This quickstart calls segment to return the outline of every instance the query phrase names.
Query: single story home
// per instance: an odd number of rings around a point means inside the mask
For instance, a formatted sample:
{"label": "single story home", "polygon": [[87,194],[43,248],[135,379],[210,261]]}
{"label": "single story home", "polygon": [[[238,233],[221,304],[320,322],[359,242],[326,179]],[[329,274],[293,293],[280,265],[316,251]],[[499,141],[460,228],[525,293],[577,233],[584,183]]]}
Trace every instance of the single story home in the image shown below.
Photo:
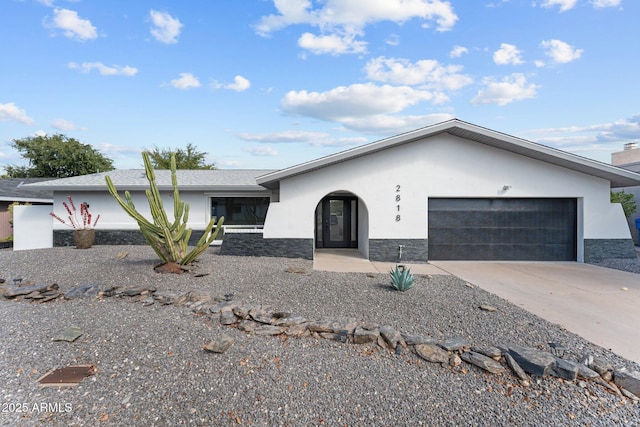
{"label": "single story home", "polygon": [[[610,189],[640,185],[640,174],[454,119],[280,170],[248,170],[178,171],[178,181],[182,198],[191,204],[190,225],[194,230],[203,230],[209,218],[225,216],[225,231],[220,254],[236,255],[300,257],[313,260],[315,250],[325,248],[354,248],[369,260],[426,262],[430,260],[539,260],[597,262],[605,258],[631,258],[637,256],[621,206],[610,202]],[[143,243],[135,224],[107,193],[104,177],[109,174],[120,191],[130,190],[138,209],[148,212],[144,191],[148,186],[144,170],[119,170],[56,180],[33,185],[54,191],[55,209],[64,211],[61,204],[70,194],[77,203],[88,202],[92,213],[102,215],[96,230],[96,244]],[[157,178],[167,206],[171,207],[170,171],[157,171]],[[53,225],[54,245],[69,244],[71,233],[55,221]]]}

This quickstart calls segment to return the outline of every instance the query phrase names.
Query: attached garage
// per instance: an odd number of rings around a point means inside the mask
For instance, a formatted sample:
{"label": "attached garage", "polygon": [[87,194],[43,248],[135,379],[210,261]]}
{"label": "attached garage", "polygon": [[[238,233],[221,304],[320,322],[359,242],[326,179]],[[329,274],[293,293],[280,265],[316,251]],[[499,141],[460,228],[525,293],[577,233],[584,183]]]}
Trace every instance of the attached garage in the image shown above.
{"label": "attached garage", "polygon": [[432,260],[517,260],[540,261],[575,261],[577,254],[577,200],[573,198],[430,198],[428,204],[428,257]]}

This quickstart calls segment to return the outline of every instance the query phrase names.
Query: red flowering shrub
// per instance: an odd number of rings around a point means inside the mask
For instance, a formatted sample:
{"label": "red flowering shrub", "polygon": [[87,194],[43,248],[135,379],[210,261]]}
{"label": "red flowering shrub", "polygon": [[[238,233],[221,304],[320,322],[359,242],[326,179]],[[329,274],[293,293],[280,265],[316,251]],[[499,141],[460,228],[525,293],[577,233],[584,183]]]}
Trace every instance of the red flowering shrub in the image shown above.
{"label": "red flowering shrub", "polygon": [[89,211],[89,205],[85,202],[81,203],[79,212],[80,218],[78,218],[78,212],[71,196],[67,196],[69,203],[63,201],[63,203],[68,215],[68,222],[64,219],[52,212],[50,214],[53,218],[66,225],[75,229],[90,229],[95,227],[101,215],[98,215],[93,219],[92,215]]}

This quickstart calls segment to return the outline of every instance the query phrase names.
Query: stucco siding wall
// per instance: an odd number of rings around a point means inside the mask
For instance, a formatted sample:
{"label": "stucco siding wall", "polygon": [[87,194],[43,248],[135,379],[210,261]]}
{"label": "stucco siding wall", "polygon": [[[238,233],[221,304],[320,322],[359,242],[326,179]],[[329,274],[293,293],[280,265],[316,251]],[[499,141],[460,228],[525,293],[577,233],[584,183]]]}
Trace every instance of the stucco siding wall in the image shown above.
{"label": "stucco siding wall", "polygon": [[[79,192],[63,193],[55,192],[54,197],[54,212],[66,220],[67,214],[62,202],[67,201],[67,196],[71,195],[78,210],[78,217],[80,220],[79,211],[81,202],[87,202],[90,206],[89,210],[94,217],[100,214],[100,218],[95,230],[134,230],[139,228],[137,224],[106,190],[102,192]],[[190,203],[190,209],[188,226],[194,229],[204,229],[209,219],[208,215],[209,211],[207,204],[208,198],[201,192],[180,192],[181,200]],[[132,192],[132,198],[137,210],[147,218],[152,219],[146,195],[142,192]],[[173,219],[173,203],[172,192],[162,192],[163,205],[171,221]],[[69,228],[54,220],[54,229],[59,230]],[[119,193],[124,199],[124,190]]]}
{"label": "stucco siding wall", "polygon": [[[272,204],[268,214],[264,232],[265,238],[314,238],[314,211],[319,201],[327,194],[338,191],[347,191],[357,195],[368,208],[368,239],[428,239],[427,207],[428,197],[476,197],[489,198],[558,197],[579,199],[579,221],[579,239],[608,239],[631,238],[620,207],[609,203],[609,182],[604,180],[492,147],[444,134],[429,139],[406,144],[283,180],[280,184],[280,202]],[[395,220],[399,213],[400,221]]]}

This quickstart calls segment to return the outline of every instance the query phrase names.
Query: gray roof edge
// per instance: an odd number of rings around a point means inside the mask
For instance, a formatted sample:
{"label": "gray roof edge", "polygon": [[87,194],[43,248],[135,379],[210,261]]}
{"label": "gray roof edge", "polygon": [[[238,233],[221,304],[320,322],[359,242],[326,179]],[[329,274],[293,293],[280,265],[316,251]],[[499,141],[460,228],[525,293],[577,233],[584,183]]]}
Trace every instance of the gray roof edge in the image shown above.
{"label": "gray roof edge", "polygon": [[[139,191],[150,188],[146,179],[136,182],[126,182],[133,176],[145,173],[143,169],[119,169],[113,171],[67,178],[53,179],[31,184],[23,185],[32,189],[44,189],[52,191],[106,191],[106,183],[103,176],[111,176],[118,190]],[[251,191],[264,190],[264,188],[255,184],[255,176],[273,172],[273,169],[220,169],[208,171],[199,171],[204,177],[201,182],[194,182],[192,174],[187,182],[180,182],[180,169],[178,173],[178,184],[180,189],[184,191],[195,191],[225,188],[238,189],[247,189]],[[217,173],[229,174],[231,178],[218,183],[207,183],[206,175]],[[157,183],[160,190],[173,189],[169,182]],[[191,170],[183,170],[187,172],[195,172]],[[166,172],[162,171],[166,179]],[[239,176],[239,179],[232,177]]]}
{"label": "gray roof edge", "polygon": [[[275,187],[280,180],[308,172],[396,146],[408,143],[422,138],[444,133],[456,134],[456,130],[462,130],[474,134],[477,142],[495,146],[504,149],[526,155],[535,159],[544,161],[610,180],[613,187],[631,186],[640,184],[640,174],[634,172],[537,143],[489,129],[457,119],[446,121],[384,139],[327,156],[257,177],[256,180],[258,184],[271,188]],[[489,138],[495,143],[490,144],[484,139]]]}
{"label": "gray roof edge", "polygon": [[[255,184],[245,185],[180,185],[179,183],[178,188],[180,192],[207,191],[207,192],[216,191],[235,191],[258,192],[267,192],[269,190],[263,186]],[[71,186],[67,185],[57,186],[48,186],[47,189],[56,192],[62,192],[66,191],[70,192],[87,191],[91,191],[95,192],[108,190],[106,184],[104,185],[83,185]],[[147,185],[116,185],[116,191],[121,192],[127,191],[134,192],[143,192],[150,187]],[[159,191],[173,191],[172,185],[158,185]]]}
{"label": "gray roof edge", "polygon": [[18,197],[4,196],[0,196],[0,201],[7,201],[25,203],[53,203],[53,199],[46,198],[28,197]]}

